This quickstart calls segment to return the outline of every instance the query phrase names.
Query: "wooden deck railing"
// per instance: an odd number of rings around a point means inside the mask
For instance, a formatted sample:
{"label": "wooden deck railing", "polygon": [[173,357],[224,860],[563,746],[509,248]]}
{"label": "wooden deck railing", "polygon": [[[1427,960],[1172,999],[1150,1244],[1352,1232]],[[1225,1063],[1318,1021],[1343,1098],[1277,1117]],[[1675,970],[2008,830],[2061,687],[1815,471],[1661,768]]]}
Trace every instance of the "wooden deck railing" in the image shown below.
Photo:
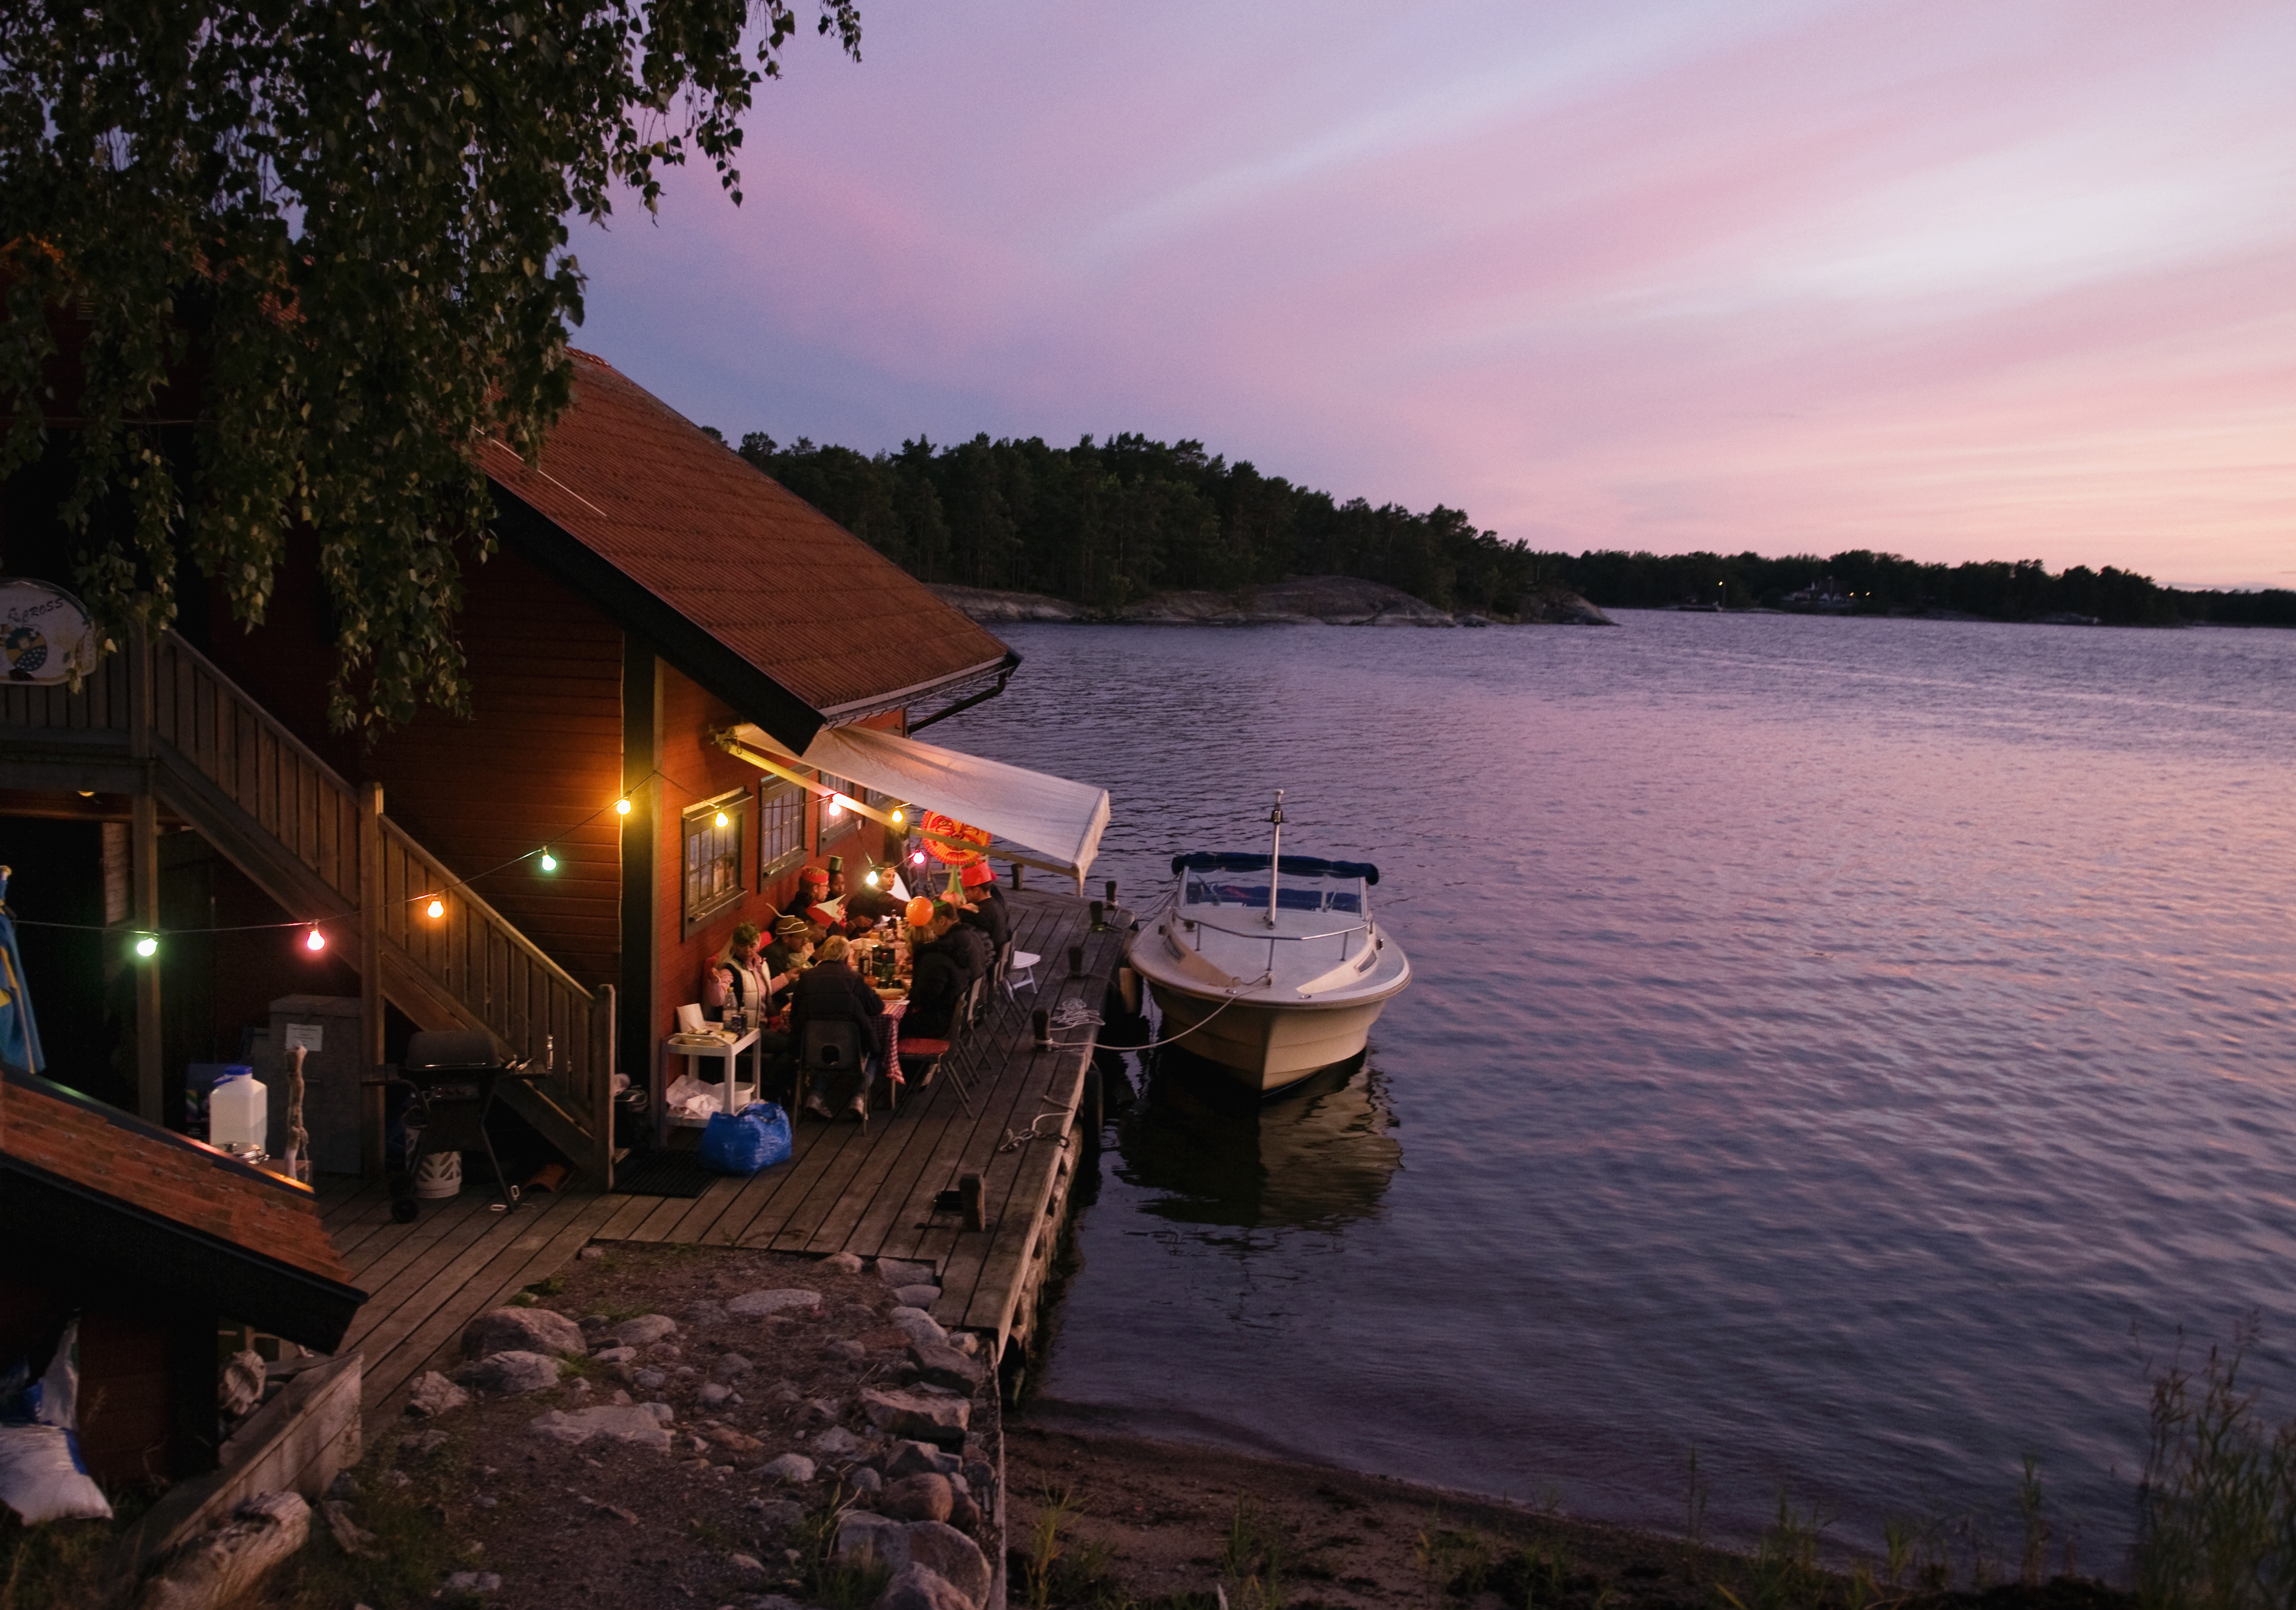
{"label": "wooden deck railing", "polygon": [[84,681],[80,691],[74,694],[62,686],[42,686],[0,682],[0,727],[92,734],[125,733],[131,727],[129,681],[124,655],[117,653],[106,656]]}
{"label": "wooden deck railing", "polygon": [[[547,1055],[576,1098],[580,1123],[603,1109],[612,1062],[603,1004],[397,825],[379,816],[374,927],[381,941],[384,986],[399,963],[520,1054],[541,1064]],[[362,908],[360,793],[198,652],[172,632],[162,635],[153,655],[153,735],[165,744],[162,760],[186,765],[259,826],[265,837],[288,853],[355,913]],[[434,895],[445,911],[437,920],[426,914]]]}

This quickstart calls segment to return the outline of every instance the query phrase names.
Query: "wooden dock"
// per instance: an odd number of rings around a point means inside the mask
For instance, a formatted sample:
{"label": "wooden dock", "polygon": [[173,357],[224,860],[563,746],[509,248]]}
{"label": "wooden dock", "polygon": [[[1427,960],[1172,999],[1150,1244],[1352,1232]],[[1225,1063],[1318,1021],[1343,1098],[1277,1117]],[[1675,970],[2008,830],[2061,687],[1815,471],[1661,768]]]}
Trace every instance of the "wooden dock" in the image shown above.
{"label": "wooden dock", "polygon": [[[1111,912],[1104,930],[1093,932],[1085,900],[1026,890],[1009,893],[1016,949],[1039,954],[1035,990],[996,998],[981,1023],[957,1039],[949,1062],[970,1087],[970,1109],[947,1070],[931,1088],[906,1095],[895,1116],[876,1110],[868,1121],[800,1120],[791,1162],[749,1179],[718,1179],[694,1199],[579,1192],[529,1198],[510,1213],[490,1211],[491,1195],[473,1175],[456,1199],[426,1203],[414,1224],[395,1224],[381,1184],[343,1179],[321,1190],[326,1229],[367,1296],[341,1348],[365,1355],[365,1413],[371,1421],[394,1406],[419,1371],[449,1367],[467,1321],[559,1269],[591,1242],[715,1244],[824,1256],[843,1251],[931,1264],[942,1286],[934,1317],[947,1327],[978,1331],[996,1357],[1029,1340],[1083,1145],[1074,1131],[1096,1031],[1090,1022],[1054,1031],[1054,1049],[1036,1049],[1031,1013],[1075,1006],[1096,1014],[1119,959],[1129,913]],[[935,1212],[935,1196],[969,1172],[982,1177],[985,1229],[967,1232],[957,1213]],[[1070,947],[1081,947],[1081,967],[1070,968]]]}

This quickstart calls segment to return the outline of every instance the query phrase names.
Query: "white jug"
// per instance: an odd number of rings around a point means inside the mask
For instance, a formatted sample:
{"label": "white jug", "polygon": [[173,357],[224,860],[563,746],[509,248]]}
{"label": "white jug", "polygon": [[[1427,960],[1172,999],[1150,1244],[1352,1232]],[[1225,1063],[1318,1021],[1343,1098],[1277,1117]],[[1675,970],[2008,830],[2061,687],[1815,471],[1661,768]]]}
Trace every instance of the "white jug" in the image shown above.
{"label": "white jug", "polygon": [[245,1154],[262,1153],[266,1139],[268,1088],[253,1076],[251,1068],[236,1066],[216,1082],[209,1101],[209,1142],[215,1146]]}

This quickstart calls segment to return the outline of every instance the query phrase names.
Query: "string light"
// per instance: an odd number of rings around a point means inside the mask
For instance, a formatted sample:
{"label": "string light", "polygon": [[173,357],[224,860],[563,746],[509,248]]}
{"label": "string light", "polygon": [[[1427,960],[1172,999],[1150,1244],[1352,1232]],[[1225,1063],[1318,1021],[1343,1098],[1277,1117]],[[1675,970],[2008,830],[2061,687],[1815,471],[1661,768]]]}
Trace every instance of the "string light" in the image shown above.
{"label": "string light", "polygon": [[303,943],[307,950],[316,954],[324,949],[326,943],[325,938],[321,929],[315,924],[308,928]]}
{"label": "string light", "polygon": [[539,861],[540,869],[545,873],[554,873],[560,864],[551,850],[546,846],[541,850]]}
{"label": "string light", "polygon": [[921,850],[913,852],[910,858],[913,865],[921,867],[925,864],[926,858],[924,853]]}
{"label": "string light", "polygon": [[828,814],[832,817],[840,817],[843,812],[844,807],[843,796],[832,793],[828,799]]}
{"label": "string light", "polygon": [[615,809],[618,814],[626,817],[632,813],[633,806],[631,800],[627,797],[617,800]]}
{"label": "string light", "polygon": [[906,818],[905,810],[898,806],[890,813],[891,822],[896,826],[904,825]]}
{"label": "string light", "polygon": [[728,813],[721,809],[715,814],[715,826],[720,828],[725,828],[730,825],[730,818]]}
{"label": "string light", "polygon": [[869,888],[873,889],[878,888],[880,881],[878,872],[873,868],[865,875],[865,883]]}
{"label": "string light", "polygon": [[137,936],[134,945],[134,951],[138,957],[148,959],[158,954],[159,943],[156,936],[147,933]]}
{"label": "string light", "polygon": [[434,896],[426,905],[426,915],[430,918],[435,920],[443,916],[445,909],[443,901]]}

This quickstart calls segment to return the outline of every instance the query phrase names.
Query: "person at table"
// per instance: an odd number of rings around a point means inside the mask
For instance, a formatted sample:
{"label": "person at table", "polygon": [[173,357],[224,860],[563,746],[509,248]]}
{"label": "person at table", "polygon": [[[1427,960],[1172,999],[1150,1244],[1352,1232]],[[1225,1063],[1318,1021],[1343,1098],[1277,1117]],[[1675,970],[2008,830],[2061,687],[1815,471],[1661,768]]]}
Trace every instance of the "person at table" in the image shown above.
{"label": "person at table", "polygon": [[969,984],[968,960],[963,946],[951,942],[950,936],[956,924],[955,912],[945,902],[937,902],[927,923],[911,927],[912,974],[907,1007],[901,1023],[905,1039],[947,1040]]}
{"label": "person at table", "polygon": [[974,913],[971,920],[989,934],[993,953],[1001,953],[1010,937],[1010,916],[992,867],[985,858],[964,868],[961,875],[964,897]]}
{"label": "person at table", "polygon": [[779,918],[774,925],[774,939],[765,950],[765,963],[772,978],[782,981],[775,986],[774,1011],[786,1006],[789,984],[813,959],[815,942],[812,928],[803,917],[789,914]]}
{"label": "person at table", "polygon": [[808,1096],[807,1107],[824,1117],[846,1111],[865,1115],[868,1096],[884,1054],[883,1002],[849,965],[848,942],[842,935],[832,935],[820,944],[814,965],[800,973],[791,990],[790,1037],[802,1056],[808,1025],[840,1021],[852,1023],[857,1029],[864,1058],[860,1067],[829,1077]]}
{"label": "person at table", "polygon": [[942,900],[936,902],[936,914],[945,914],[950,924],[947,940],[963,958],[968,981],[986,975],[994,969],[996,949],[979,915],[968,902]]}
{"label": "person at table", "polygon": [[740,1009],[747,1028],[758,1031],[757,1048],[762,1072],[773,1088],[787,1088],[791,1067],[789,1034],[766,1026],[777,1006],[777,998],[790,988],[795,973],[787,963],[776,973],[769,949],[760,950],[760,930],[755,923],[743,922],[735,927],[725,952],[713,960],[704,982],[703,1005],[713,1020],[723,1023],[729,1009]]}
{"label": "person at table", "polygon": [[[846,895],[844,906],[849,919],[871,925],[883,918],[899,915],[906,901],[894,891],[895,874],[890,867],[878,868],[864,879],[864,886]],[[869,882],[869,876],[876,880],[873,884]]]}
{"label": "person at table", "polygon": [[842,898],[831,892],[832,875],[826,867],[808,867],[800,873],[801,889],[799,904],[803,915],[824,936],[844,932],[845,916]]}

